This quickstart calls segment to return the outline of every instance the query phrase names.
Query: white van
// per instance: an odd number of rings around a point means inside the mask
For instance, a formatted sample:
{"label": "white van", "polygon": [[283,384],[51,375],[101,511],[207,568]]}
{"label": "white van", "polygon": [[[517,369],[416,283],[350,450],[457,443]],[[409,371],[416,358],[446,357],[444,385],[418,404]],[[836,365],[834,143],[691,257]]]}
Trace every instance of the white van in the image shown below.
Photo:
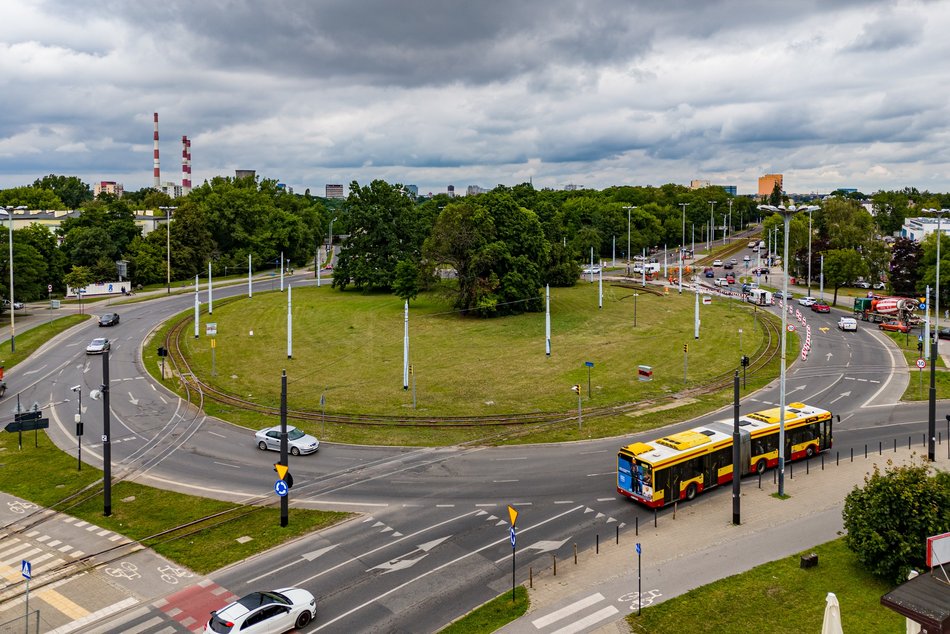
{"label": "white van", "polygon": [[847,317],[841,317],[839,320],[837,325],[840,330],[845,331],[857,331],[857,322],[855,318]]}
{"label": "white van", "polygon": [[773,301],[773,297],[772,293],[766,290],[757,288],[751,288],[749,292],[747,299],[748,302],[758,305],[772,305]]}

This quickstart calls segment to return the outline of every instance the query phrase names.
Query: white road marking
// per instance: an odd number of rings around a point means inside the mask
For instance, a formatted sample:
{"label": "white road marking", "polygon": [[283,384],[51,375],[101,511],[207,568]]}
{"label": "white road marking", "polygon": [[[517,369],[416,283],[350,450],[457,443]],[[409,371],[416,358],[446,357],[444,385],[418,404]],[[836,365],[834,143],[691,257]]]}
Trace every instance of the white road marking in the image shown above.
{"label": "white road marking", "polygon": [[520,457],[498,458],[493,459],[493,461],[503,461],[522,460],[526,460],[528,456],[520,456]]}
{"label": "white road marking", "polygon": [[583,630],[596,623],[619,613],[619,610],[613,606],[608,606],[579,620],[572,624],[557,630],[551,634],[574,634]]}
{"label": "white road marking", "polygon": [[208,430],[208,434],[219,437],[220,438],[226,438],[226,436],[213,431]]}
{"label": "white road marking", "polygon": [[230,464],[214,461],[212,462],[215,464],[236,469],[240,469],[242,467],[239,465]]}
{"label": "white road marking", "polygon": [[517,482],[520,480],[516,479],[502,479],[500,480],[493,480],[493,483],[508,483]]}
{"label": "white road marking", "polygon": [[601,593],[596,593],[591,595],[559,609],[543,617],[533,620],[532,624],[538,629],[548,626],[578,611],[606,599]]}

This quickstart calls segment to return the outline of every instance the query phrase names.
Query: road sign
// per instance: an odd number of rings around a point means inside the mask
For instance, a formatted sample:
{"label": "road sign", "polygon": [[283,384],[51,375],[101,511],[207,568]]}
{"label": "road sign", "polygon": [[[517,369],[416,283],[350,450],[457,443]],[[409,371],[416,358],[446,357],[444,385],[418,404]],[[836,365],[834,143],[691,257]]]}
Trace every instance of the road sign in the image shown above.
{"label": "road sign", "polygon": [[641,545],[640,543],[636,543],[636,551],[639,556],[641,553]]}
{"label": "road sign", "polygon": [[274,489],[278,496],[285,497],[288,493],[288,487],[287,483],[283,480],[279,480],[275,482]]}
{"label": "road sign", "polygon": [[516,530],[514,526],[511,526],[509,530],[509,535],[511,544],[513,549],[515,548],[516,540]]}
{"label": "road sign", "polygon": [[28,580],[31,579],[32,574],[31,573],[31,562],[27,560],[21,560],[21,573],[23,577]]}
{"label": "road sign", "polygon": [[510,519],[511,526],[515,526],[518,514],[518,511],[513,507],[509,505],[508,508]]}
{"label": "road sign", "polygon": [[206,325],[206,336],[216,335],[216,322],[207,322]]}
{"label": "road sign", "polygon": [[15,420],[20,422],[25,421],[34,420],[38,419],[42,417],[42,411],[28,411],[16,414],[15,415]]}
{"label": "road sign", "polygon": [[11,432],[28,431],[49,428],[49,419],[43,418],[31,419],[11,422],[4,427],[4,431]]}
{"label": "road sign", "polygon": [[276,463],[274,466],[275,471],[277,472],[280,479],[284,480],[289,468],[287,465],[279,464],[281,463]]}
{"label": "road sign", "polygon": [[594,367],[594,363],[589,361],[585,361],[585,366],[587,366],[589,368]]}
{"label": "road sign", "polygon": [[794,324],[787,324],[787,326],[786,327],[788,332],[792,332],[796,329],[795,328]]}
{"label": "road sign", "polygon": [[922,358],[918,358],[916,361],[916,366],[920,369],[924,369],[926,366],[926,360]]}
{"label": "road sign", "polygon": [[48,284],[48,292],[52,293],[53,288],[52,284]]}

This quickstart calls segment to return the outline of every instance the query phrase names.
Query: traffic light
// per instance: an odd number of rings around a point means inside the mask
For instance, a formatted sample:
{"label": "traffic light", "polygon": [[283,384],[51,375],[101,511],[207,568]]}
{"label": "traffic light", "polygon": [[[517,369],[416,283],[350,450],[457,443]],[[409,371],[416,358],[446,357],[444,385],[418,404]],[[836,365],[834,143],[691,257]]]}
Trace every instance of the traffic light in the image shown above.
{"label": "traffic light", "polygon": [[580,385],[578,384],[576,384],[572,386],[571,390],[577,393],[580,394]]}
{"label": "traffic light", "polygon": [[922,352],[923,346],[923,342],[920,340],[918,340],[917,344],[917,348],[918,352]]}
{"label": "traffic light", "polygon": [[741,366],[746,368],[749,364],[749,357],[745,355],[744,354],[741,358]]}
{"label": "traffic light", "polygon": [[687,353],[688,353],[688,343],[684,343],[683,346],[683,350],[684,354]]}

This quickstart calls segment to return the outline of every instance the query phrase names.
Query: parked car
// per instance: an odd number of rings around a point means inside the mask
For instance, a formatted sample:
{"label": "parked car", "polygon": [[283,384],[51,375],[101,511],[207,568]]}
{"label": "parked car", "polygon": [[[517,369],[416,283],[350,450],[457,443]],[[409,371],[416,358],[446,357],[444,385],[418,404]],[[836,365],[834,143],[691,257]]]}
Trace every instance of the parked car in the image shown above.
{"label": "parked car", "polygon": [[233,632],[243,634],[278,634],[294,629],[303,629],[312,621],[316,614],[315,598],[308,590],[289,587],[267,592],[253,592],[211,613],[211,617],[204,629],[205,634],[229,634]]}
{"label": "parked car", "polygon": [[721,259],[715,259],[713,262],[713,266],[715,267],[722,266],[723,263]]}
{"label": "parked car", "polygon": [[818,302],[817,298],[810,296],[806,296],[797,300],[799,305],[810,307]]}
{"label": "parked car", "polygon": [[757,275],[766,275],[769,273],[769,269],[770,268],[762,266],[752,270],[752,274]]}
{"label": "parked car", "polygon": [[868,282],[864,281],[858,281],[853,284],[854,287],[859,288],[866,289],[870,289],[872,285]]}
{"label": "parked car", "polygon": [[105,338],[94,338],[86,348],[86,354],[102,354],[111,349],[111,345],[109,340]]}
{"label": "parked car", "polygon": [[938,338],[941,339],[950,339],[950,328],[949,328],[943,327],[945,328],[940,328],[938,331]]}
{"label": "parked car", "polygon": [[[288,451],[295,456],[317,452],[319,448],[319,441],[314,437],[293,426],[288,426]],[[259,449],[263,451],[270,450],[280,451],[280,425],[258,430],[255,437]]]}
{"label": "parked car", "polygon": [[886,286],[885,282],[881,281],[880,281],[873,284],[872,288],[876,290],[883,290],[887,287]]}
{"label": "parked car", "polygon": [[879,324],[879,328],[884,331],[888,331],[906,333],[910,332],[911,328],[910,325],[898,320],[892,320]]}
{"label": "parked car", "polygon": [[857,331],[857,319],[850,317],[841,317],[839,320],[837,325],[840,330],[845,331]]}
{"label": "parked car", "polygon": [[595,274],[599,274],[602,270],[600,266],[596,265],[592,267],[590,266],[585,267],[582,272],[586,275]]}
{"label": "parked car", "polygon": [[98,325],[101,327],[106,326],[111,326],[118,325],[120,319],[119,314],[115,313],[104,313],[99,319]]}
{"label": "parked car", "polygon": [[811,310],[815,312],[822,313],[830,313],[831,308],[828,304],[820,300],[810,306]]}

